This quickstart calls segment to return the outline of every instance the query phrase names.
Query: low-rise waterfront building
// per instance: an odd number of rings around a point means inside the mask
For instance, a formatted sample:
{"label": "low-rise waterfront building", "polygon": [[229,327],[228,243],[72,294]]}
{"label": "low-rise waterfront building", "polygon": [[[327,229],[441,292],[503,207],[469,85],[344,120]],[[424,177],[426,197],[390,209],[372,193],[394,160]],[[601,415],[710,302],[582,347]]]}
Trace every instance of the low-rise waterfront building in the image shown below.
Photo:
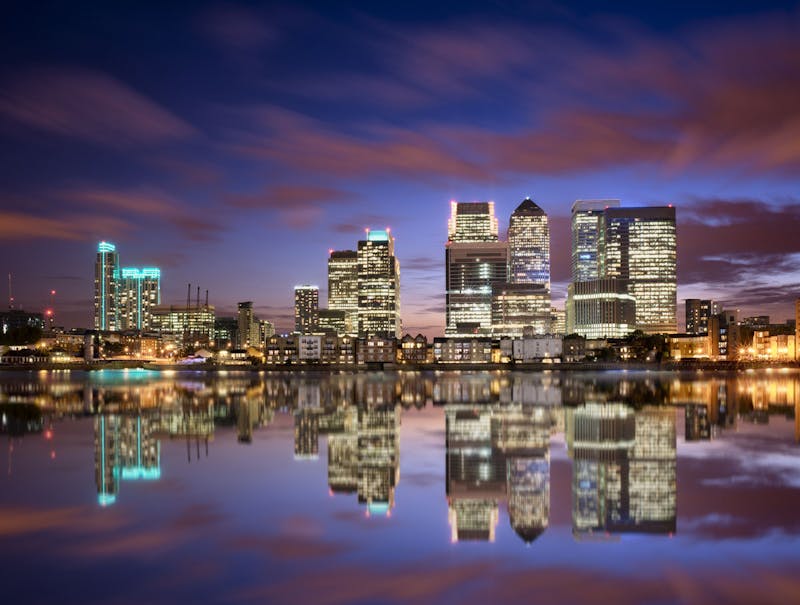
{"label": "low-rise waterfront building", "polygon": [[[486,337],[439,337],[434,339],[433,350],[433,360],[437,363],[489,363],[493,361],[493,339]],[[498,345],[497,354],[497,359],[499,362],[500,350]]]}

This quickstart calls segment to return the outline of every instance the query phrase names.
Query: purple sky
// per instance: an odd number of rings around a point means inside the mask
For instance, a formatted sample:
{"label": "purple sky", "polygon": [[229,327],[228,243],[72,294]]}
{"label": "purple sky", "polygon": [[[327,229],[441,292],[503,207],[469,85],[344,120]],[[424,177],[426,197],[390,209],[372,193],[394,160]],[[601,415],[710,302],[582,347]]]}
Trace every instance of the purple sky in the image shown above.
{"label": "purple sky", "polygon": [[392,227],[401,264],[403,329],[433,335],[444,331],[444,247],[449,201],[494,200],[502,227],[519,201],[529,194],[551,217],[554,302],[562,305],[569,274],[569,208],[576,198],[614,197],[627,206],[671,203],[677,207],[679,298],[707,296],[781,323],[793,315],[792,303],[800,294],[800,205],[796,199],[800,158],[800,14],[795,6],[736,2],[698,8],[679,3],[663,8],[621,4],[614,14],[587,2],[531,8],[512,2],[408,3],[384,9],[367,2],[331,5],[198,3],[192,10],[142,5],[12,6],[2,22],[0,80],[0,270],[14,273],[14,297],[28,310],[42,310],[56,288],[58,324],[87,327],[91,320],[92,272],[97,240],[115,241],[123,266],[160,265],[165,303],[184,301],[187,281],[200,286],[222,313],[232,312],[238,300],[254,300],[258,316],[290,329],[293,284],[317,283],[325,290],[327,250],[355,247],[364,227]]}

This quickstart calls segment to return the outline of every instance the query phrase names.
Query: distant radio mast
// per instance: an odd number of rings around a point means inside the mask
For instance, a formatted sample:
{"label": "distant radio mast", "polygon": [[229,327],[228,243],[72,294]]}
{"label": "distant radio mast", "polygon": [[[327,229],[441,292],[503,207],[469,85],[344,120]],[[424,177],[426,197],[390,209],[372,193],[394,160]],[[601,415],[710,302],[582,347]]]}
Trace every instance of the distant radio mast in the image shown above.
{"label": "distant radio mast", "polygon": [[10,271],[8,274],[8,306],[9,310],[13,309],[14,305],[14,301],[12,289],[12,274]]}

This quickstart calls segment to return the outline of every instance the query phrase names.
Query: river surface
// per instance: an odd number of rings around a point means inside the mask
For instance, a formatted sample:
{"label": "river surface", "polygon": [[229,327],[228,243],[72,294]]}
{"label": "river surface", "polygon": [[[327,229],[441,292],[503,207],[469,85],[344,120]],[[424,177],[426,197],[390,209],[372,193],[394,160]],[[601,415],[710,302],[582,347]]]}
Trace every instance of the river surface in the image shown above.
{"label": "river surface", "polygon": [[710,373],[609,372],[600,374],[487,372],[318,374],[184,373],[133,371],[0,373],[0,592],[3,603],[306,603],[316,605],[347,603],[618,603],[797,603],[800,594],[800,373],[767,370],[726,375]]}

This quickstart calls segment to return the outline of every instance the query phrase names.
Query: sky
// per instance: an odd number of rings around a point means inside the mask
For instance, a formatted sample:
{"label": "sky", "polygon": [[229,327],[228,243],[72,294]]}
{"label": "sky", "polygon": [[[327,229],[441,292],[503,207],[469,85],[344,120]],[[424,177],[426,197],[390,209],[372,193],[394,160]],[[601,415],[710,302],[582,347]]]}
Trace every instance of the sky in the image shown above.
{"label": "sky", "polygon": [[793,301],[800,296],[800,5],[774,2],[656,3],[543,2],[443,2],[172,3],[9,3],[4,10],[0,38],[0,271],[11,274],[16,303],[33,312],[45,309],[55,288],[57,325],[91,326],[94,257],[100,239],[116,243],[122,266],[161,266],[163,303],[184,302],[187,282],[206,290],[219,315],[233,314],[238,301],[253,300],[257,315],[288,331],[293,325],[293,285],[318,284],[325,305],[328,249],[354,249],[366,228],[391,227],[400,264],[403,331],[440,335],[444,328],[444,250],[450,201],[493,201],[503,231],[514,208],[528,195],[550,215],[553,303],[562,307],[570,272],[569,211],[575,199],[616,198],[625,206],[672,204],[677,208],[679,324],[685,297],[713,298],[749,314],[769,314],[778,324],[793,316]]}

